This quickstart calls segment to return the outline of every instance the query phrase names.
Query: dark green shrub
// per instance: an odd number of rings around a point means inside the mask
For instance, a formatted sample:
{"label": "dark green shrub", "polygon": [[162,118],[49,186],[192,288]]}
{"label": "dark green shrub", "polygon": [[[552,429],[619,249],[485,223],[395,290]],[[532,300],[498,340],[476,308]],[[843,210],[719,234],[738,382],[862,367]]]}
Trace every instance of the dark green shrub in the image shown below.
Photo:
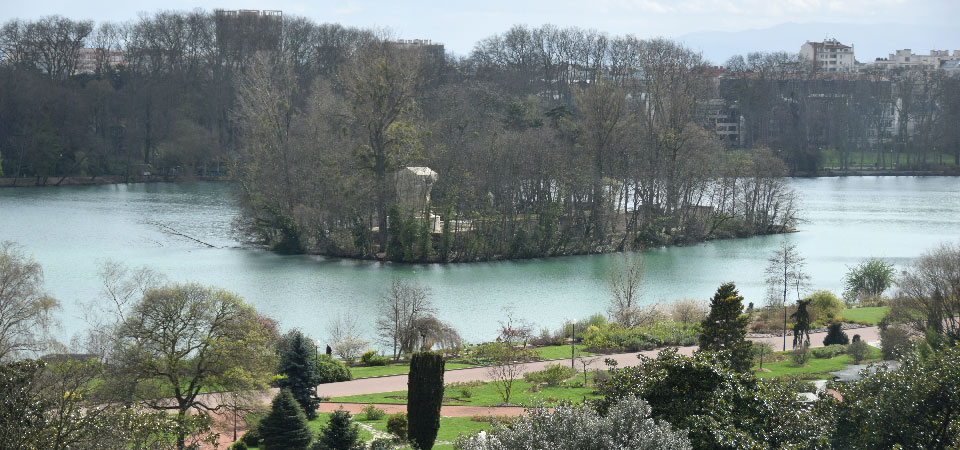
{"label": "dark green shrub", "polygon": [[238,440],[238,441],[232,444],[229,448],[232,450],[248,450],[248,447],[246,443],[241,440]]}
{"label": "dark green shrub", "polygon": [[445,363],[440,353],[428,352],[420,352],[413,354],[411,359],[408,380],[408,401],[407,408],[409,416],[408,433],[410,440],[414,442],[419,449],[428,450],[433,447],[440,424],[440,411],[443,399],[444,389],[443,379]]}
{"label": "dark green shrub", "polygon": [[379,356],[376,351],[371,350],[364,353],[361,357],[361,363],[367,366],[385,366],[389,362],[389,358],[385,356]]}
{"label": "dark green shrub", "polygon": [[390,415],[387,421],[387,431],[396,436],[401,440],[406,441],[408,433],[408,421],[406,413],[402,412]]}
{"label": "dark green shrub", "polygon": [[884,360],[889,360],[900,359],[911,351],[913,346],[909,334],[901,328],[894,326],[889,326],[880,329],[881,347]]}
{"label": "dark green shrub", "polygon": [[524,373],[524,379],[529,382],[534,383],[540,383],[555,386],[577,374],[576,369],[560,364],[548,364],[543,370]]}
{"label": "dark green shrub", "polygon": [[829,326],[827,336],[825,337],[823,342],[824,346],[828,346],[837,344],[842,345],[846,345],[850,342],[848,336],[842,329],[842,323],[838,322],[832,322]]}
{"label": "dark green shrub", "polygon": [[381,438],[379,439],[375,439],[370,443],[369,450],[392,450],[394,447],[394,442],[390,439]]}
{"label": "dark green shrub", "polygon": [[847,349],[847,353],[850,354],[851,358],[855,364],[859,364],[866,359],[869,352],[869,348],[867,344],[863,341],[857,338],[854,342],[849,345]]}
{"label": "dark green shrub", "polygon": [[811,349],[810,351],[813,357],[821,359],[832,358],[842,354],[846,353],[847,346],[845,345],[835,344],[824,347]]}
{"label": "dark green shrub", "polygon": [[253,426],[246,431],[240,438],[248,447],[259,447],[260,441],[260,434],[257,426]]}
{"label": "dark green shrub", "polygon": [[375,405],[370,404],[363,407],[362,411],[366,420],[378,420],[382,419],[385,415],[385,411],[382,409],[375,406]]}
{"label": "dark green shrub", "polygon": [[331,415],[328,423],[321,431],[316,442],[310,450],[353,450],[363,448],[363,443],[359,437],[359,430],[358,425],[352,423],[350,413],[341,408],[336,411]]}
{"label": "dark green shrub", "polygon": [[344,381],[348,381],[352,379],[352,375],[347,366],[340,361],[333,359],[330,355],[321,354],[317,361],[317,367],[320,383],[327,383]]}
{"label": "dark green shrub", "polygon": [[804,342],[794,348],[791,352],[791,358],[795,365],[800,366],[805,365],[808,363],[810,356],[810,350],[808,345]]}

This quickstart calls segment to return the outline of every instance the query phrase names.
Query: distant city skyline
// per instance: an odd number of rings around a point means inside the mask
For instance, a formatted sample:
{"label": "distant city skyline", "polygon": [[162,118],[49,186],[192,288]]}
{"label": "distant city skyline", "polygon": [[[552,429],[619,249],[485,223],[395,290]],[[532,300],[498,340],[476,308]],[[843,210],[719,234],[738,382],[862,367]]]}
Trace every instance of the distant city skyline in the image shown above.
{"label": "distant city skyline", "polygon": [[750,51],[798,51],[804,41],[834,37],[845,43],[855,44],[858,61],[867,62],[905,47],[924,54],[932,49],[960,49],[960,33],[951,24],[960,14],[960,2],[953,0],[598,0],[590,2],[559,0],[461,2],[437,1],[326,0],[321,2],[294,0],[257,1],[251,0],[201,1],[171,0],[77,2],[64,0],[41,0],[29,2],[6,2],[0,22],[15,18],[35,19],[45,15],[58,14],[75,19],[120,22],[135,20],[140,12],[151,13],[159,10],[226,9],[280,9],[287,15],[303,16],[318,22],[335,22],[347,26],[382,29],[398,39],[427,39],[444,44],[448,51],[461,56],[467,56],[476,42],[520,24],[534,27],[549,23],[561,27],[574,26],[602,31],[612,35],[632,34],[642,38],[661,36],[681,40],[719,65],[730,55]]}

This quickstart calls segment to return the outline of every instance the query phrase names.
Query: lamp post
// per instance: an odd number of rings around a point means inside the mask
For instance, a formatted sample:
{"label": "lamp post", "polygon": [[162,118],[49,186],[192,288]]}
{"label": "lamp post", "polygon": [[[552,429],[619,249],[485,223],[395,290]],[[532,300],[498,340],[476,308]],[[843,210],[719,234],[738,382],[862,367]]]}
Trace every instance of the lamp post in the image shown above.
{"label": "lamp post", "polygon": [[569,319],[571,326],[571,368],[575,370],[575,320]]}
{"label": "lamp post", "polygon": [[[314,341],[315,345],[315,364],[314,371],[319,371],[319,348],[322,343],[319,339]],[[315,388],[315,395],[319,398],[319,384]]]}

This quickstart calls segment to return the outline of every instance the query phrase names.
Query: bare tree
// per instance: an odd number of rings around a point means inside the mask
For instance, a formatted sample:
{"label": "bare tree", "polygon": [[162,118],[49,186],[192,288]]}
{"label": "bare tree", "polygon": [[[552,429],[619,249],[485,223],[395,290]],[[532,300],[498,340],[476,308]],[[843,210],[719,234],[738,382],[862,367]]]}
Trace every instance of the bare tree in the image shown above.
{"label": "bare tree", "polygon": [[523,320],[515,320],[512,313],[508,310],[506,314],[506,322],[500,322],[501,330],[496,342],[485,344],[481,347],[478,356],[491,362],[487,367],[487,375],[493,379],[494,384],[504,403],[509,404],[511,394],[514,381],[524,373],[523,363],[532,358],[532,351],[525,346],[533,331],[533,325]]}
{"label": "bare tree", "polygon": [[930,329],[949,338],[955,342],[960,340],[960,244],[952,243],[944,243],[939,246],[926,252],[904,271],[898,283],[899,297],[892,302],[890,315],[896,321],[906,322],[915,332],[923,333]]}
{"label": "bare tree", "polygon": [[612,297],[608,312],[612,320],[626,327],[636,326],[640,320],[640,309],[638,305],[640,301],[640,288],[642,283],[644,267],[642,256],[636,253],[623,253],[621,258],[609,272],[609,287]]}
{"label": "bare tree", "polygon": [[59,306],[58,302],[43,291],[43,277],[41,265],[28,256],[24,255],[17,245],[9,241],[1,241],[0,246],[0,362],[15,358],[26,352],[37,352],[43,350],[49,343],[47,332],[54,321],[51,312]]}
{"label": "bare tree", "polygon": [[411,284],[394,278],[387,294],[382,297],[379,309],[379,316],[377,320],[377,332],[382,344],[393,350],[394,360],[402,353],[414,350],[414,346],[420,337],[417,333],[416,326],[417,322],[435,312],[433,305],[428,301],[429,290],[415,283]]}
{"label": "bare tree", "polygon": [[348,313],[339,315],[328,323],[328,337],[332,343],[332,349],[335,354],[344,360],[351,361],[357,358],[370,342],[361,338],[361,327],[356,317]]}
{"label": "bare tree", "polygon": [[788,294],[791,290],[795,290],[798,302],[803,292],[808,289],[810,276],[804,272],[805,260],[800,254],[795,243],[791,244],[784,238],[779,246],[768,259],[768,264],[765,270],[769,305],[773,306],[779,304],[783,309],[784,316],[783,331],[783,348],[785,351],[787,315],[786,304]]}

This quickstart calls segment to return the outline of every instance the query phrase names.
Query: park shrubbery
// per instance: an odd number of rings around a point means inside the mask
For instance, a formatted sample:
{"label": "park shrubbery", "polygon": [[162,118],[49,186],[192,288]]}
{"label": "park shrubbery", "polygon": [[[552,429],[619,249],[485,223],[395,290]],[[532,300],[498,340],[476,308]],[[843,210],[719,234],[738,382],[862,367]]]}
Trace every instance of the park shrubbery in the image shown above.
{"label": "park shrubbery", "polygon": [[834,344],[825,347],[813,348],[810,349],[811,355],[815,358],[823,359],[832,358],[846,353],[847,347],[846,345],[838,344]]}
{"label": "park shrubbery", "polygon": [[381,356],[377,354],[377,352],[373,350],[369,350],[361,355],[361,363],[366,366],[385,366],[389,362],[389,358],[385,356]]}
{"label": "park shrubbery", "polygon": [[588,328],[583,338],[582,342],[592,350],[604,352],[621,351],[644,351],[663,346],[684,346],[696,344],[700,331],[700,324],[689,325],[675,322],[661,322],[646,326],[629,328],[615,324],[611,324],[603,328],[595,327]]}
{"label": "park shrubbery", "polygon": [[528,372],[524,374],[524,379],[529,382],[545,384],[555,386],[572,377],[577,374],[576,370],[565,365],[559,364],[548,364],[544,370]]}
{"label": "park shrubbery", "polygon": [[328,355],[319,355],[317,362],[317,370],[319,374],[320,383],[327,383],[343,381],[348,381],[352,379],[352,375],[348,368],[340,361],[334,359]]}

